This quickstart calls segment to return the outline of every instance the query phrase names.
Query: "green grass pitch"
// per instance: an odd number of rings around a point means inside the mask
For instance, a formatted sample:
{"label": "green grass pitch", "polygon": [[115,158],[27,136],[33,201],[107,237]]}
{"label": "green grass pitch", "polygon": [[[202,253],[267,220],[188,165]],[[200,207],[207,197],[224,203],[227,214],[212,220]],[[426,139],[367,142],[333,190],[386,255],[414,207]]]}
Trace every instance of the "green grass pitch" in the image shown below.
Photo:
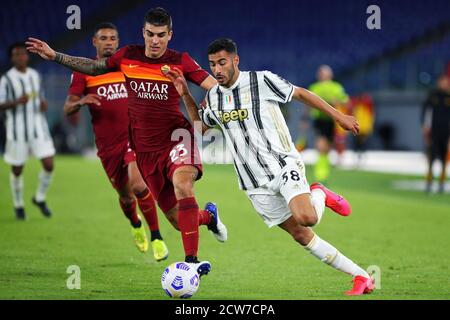
{"label": "green grass pitch", "polygon": [[[9,187],[9,169],[4,163],[0,164],[0,299],[167,299],[159,284],[162,271],[169,263],[184,259],[180,234],[170,226],[163,216],[159,215],[161,230],[170,251],[169,259],[159,263],[154,261],[150,252],[142,254],[134,247],[128,222],[120,211],[116,194],[109,183],[99,161],[59,156],[56,160],[55,177],[48,196],[48,202],[55,215],[50,219],[45,219],[30,202],[36,186],[39,163],[35,160],[30,161],[25,168],[25,195],[28,220],[22,223],[14,219]],[[420,192],[397,191],[391,188],[392,181],[406,177],[386,174],[343,171],[335,169],[329,186],[347,197],[353,205],[353,215],[345,218],[326,210],[324,218],[315,231],[364,268],[374,264],[381,269],[381,289],[358,299],[450,299],[450,232],[450,197],[446,195],[426,195]],[[268,229],[252,208],[244,193],[238,190],[236,177],[233,168],[228,166],[205,166],[205,177],[196,184],[197,199],[200,205],[212,199],[219,205],[222,219],[228,227],[229,241],[223,244],[216,241],[205,228],[201,229],[200,258],[211,260],[213,269],[211,273],[203,279],[199,290],[193,299],[353,299],[342,294],[351,287],[350,277],[335,270],[320,262],[303,249],[279,228]],[[78,265],[81,270],[81,290],[70,290],[66,288],[67,268],[71,265]],[[413,180],[419,177],[407,177]]]}

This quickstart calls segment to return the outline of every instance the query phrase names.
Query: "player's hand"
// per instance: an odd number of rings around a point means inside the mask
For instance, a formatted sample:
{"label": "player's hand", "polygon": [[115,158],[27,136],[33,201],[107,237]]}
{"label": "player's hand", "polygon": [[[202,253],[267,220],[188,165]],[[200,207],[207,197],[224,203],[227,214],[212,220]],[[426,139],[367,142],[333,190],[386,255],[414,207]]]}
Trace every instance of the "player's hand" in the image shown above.
{"label": "player's hand", "polygon": [[183,75],[182,71],[176,67],[173,67],[173,69],[171,69],[163,71],[163,72],[173,83],[176,89],[180,96],[188,95],[190,94],[188,86],[186,80]]}
{"label": "player's hand", "polygon": [[28,95],[22,95],[22,96],[18,98],[15,102],[16,106],[18,105],[25,104],[27,103],[29,99]]}
{"label": "player's hand", "polygon": [[26,46],[26,49],[31,52],[37,54],[43,58],[43,59],[52,61],[55,60],[56,54],[56,52],[45,42],[35,38],[30,37],[29,36],[28,41],[25,42]]}
{"label": "player's hand", "polygon": [[46,112],[48,109],[48,102],[45,100],[41,100],[40,107],[40,111],[42,112]]}
{"label": "player's hand", "polygon": [[101,97],[95,94],[88,94],[79,100],[78,103],[79,105],[92,104],[99,106],[101,105]]}
{"label": "player's hand", "polygon": [[358,123],[356,118],[352,116],[341,114],[340,117],[339,117],[335,119],[338,124],[344,129],[350,131],[355,135],[359,134],[359,123]]}

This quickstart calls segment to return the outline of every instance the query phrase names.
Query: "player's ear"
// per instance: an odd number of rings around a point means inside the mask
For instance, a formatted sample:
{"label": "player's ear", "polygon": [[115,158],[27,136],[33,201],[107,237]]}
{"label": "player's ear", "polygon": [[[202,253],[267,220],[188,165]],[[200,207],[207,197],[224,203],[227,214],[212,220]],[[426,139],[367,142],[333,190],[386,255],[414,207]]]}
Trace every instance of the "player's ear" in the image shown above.
{"label": "player's ear", "polygon": [[96,41],[97,43],[96,39],[97,40],[95,36],[93,37],[92,38],[92,44],[95,48],[96,46]]}
{"label": "player's ear", "polygon": [[170,41],[172,37],[173,33],[173,30],[170,30],[168,33],[168,40]]}
{"label": "player's ear", "polygon": [[233,58],[234,63],[237,67],[239,64],[239,60],[240,62],[239,56],[236,54]]}

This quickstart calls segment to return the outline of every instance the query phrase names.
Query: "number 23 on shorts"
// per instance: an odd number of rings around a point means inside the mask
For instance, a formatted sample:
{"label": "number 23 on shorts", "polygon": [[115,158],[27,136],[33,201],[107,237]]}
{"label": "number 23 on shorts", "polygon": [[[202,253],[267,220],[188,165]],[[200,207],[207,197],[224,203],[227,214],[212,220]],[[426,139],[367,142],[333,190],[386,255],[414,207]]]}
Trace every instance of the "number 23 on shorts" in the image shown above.
{"label": "number 23 on shorts", "polygon": [[172,162],[175,163],[178,161],[183,161],[186,159],[182,158],[188,154],[188,150],[186,149],[184,144],[178,144],[170,151],[170,155],[169,153]]}

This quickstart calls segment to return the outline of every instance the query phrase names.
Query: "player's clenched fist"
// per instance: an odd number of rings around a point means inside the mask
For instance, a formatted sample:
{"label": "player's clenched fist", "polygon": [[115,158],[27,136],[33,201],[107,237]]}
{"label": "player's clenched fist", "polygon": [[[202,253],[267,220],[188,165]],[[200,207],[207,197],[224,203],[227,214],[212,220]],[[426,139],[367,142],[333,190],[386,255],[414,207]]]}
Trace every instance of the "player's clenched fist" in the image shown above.
{"label": "player's clenched fist", "polygon": [[30,37],[29,36],[28,41],[25,42],[27,47],[26,46],[27,50],[33,53],[37,54],[46,60],[55,60],[56,54],[56,52],[45,42],[35,38]]}
{"label": "player's clenched fist", "polygon": [[173,67],[173,69],[164,70],[162,71],[173,83],[176,89],[180,96],[188,95],[190,94],[188,86],[186,81],[181,70],[175,67]]}
{"label": "player's clenched fist", "polygon": [[358,123],[356,118],[352,116],[346,115],[341,115],[341,117],[337,118],[336,117],[336,122],[344,129],[350,131],[355,135],[357,135],[359,132],[359,123]]}

